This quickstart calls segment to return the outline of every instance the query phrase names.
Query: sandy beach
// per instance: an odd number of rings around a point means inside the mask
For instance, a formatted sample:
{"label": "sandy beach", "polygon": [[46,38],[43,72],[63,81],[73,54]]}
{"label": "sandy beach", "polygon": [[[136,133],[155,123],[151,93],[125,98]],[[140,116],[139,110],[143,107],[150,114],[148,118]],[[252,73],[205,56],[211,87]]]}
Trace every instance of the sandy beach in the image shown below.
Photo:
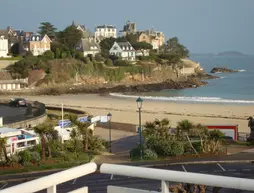
{"label": "sandy beach", "polygon": [[[194,123],[211,124],[239,124],[239,132],[245,132],[249,133],[248,122],[246,119],[250,116],[253,116],[254,105],[242,105],[216,104],[195,104],[177,103],[162,101],[145,100],[143,103],[142,114],[142,122],[151,121],[155,119],[167,118],[171,121],[171,125],[174,126],[178,123],[176,122],[186,119],[193,121]],[[29,100],[37,100],[49,105],[60,106],[62,102],[67,106],[81,109],[93,115],[105,115],[109,112],[113,114],[112,121],[126,123],[138,124],[137,103],[136,105],[135,99],[125,98],[119,98],[107,96],[102,96],[94,94],[79,94],[77,95],[46,96],[33,96],[23,97]],[[1,98],[6,98],[6,96],[1,96]]]}

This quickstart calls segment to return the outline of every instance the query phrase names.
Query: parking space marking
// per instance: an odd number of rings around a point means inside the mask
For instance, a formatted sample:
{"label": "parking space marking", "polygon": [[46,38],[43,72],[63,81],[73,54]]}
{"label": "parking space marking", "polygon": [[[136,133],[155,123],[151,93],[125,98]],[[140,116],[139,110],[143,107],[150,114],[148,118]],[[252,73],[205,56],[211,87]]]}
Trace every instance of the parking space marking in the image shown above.
{"label": "parking space marking", "polygon": [[0,188],[2,189],[9,184],[7,183],[5,184]]}
{"label": "parking space marking", "polygon": [[114,179],[113,178],[113,174],[111,174],[110,180]]}
{"label": "parking space marking", "polygon": [[251,169],[242,169],[242,171],[251,171]]}
{"label": "parking space marking", "polygon": [[217,164],[223,171],[227,171],[220,165],[222,164],[217,163]]}
{"label": "parking space marking", "polygon": [[77,178],[73,180],[72,184],[75,184],[77,179]]}
{"label": "parking space marking", "polygon": [[184,172],[187,172],[186,167],[185,169],[184,165],[182,165],[182,170],[183,168]]}

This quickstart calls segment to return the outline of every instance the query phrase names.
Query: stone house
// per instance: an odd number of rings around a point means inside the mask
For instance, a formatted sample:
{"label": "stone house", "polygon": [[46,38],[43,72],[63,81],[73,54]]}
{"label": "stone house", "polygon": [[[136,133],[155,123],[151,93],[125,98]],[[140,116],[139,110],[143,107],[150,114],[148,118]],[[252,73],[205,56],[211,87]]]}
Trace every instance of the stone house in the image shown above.
{"label": "stone house", "polygon": [[137,41],[139,42],[143,42],[150,43],[153,47],[153,49],[157,49],[165,43],[165,36],[163,32],[159,32],[154,30],[147,30],[145,31],[141,31],[136,34],[138,34],[138,38]]}
{"label": "stone house", "polygon": [[42,55],[45,52],[51,49],[51,42],[50,38],[46,35],[43,36],[37,33],[34,33],[27,37],[26,37],[24,42],[23,43],[23,49],[26,51],[30,51],[32,52],[34,56]]}
{"label": "stone house", "polygon": [[109,52],[110,55],[114,55],[117,56],[123,60],[134,61],[136,60],[136,55],[135,50],[132,45],[128,42],[114,42],[114,43]]}
{"label": "stone house", "polygon": [[77,43],[75,47],[76,50],[82,52],[83,52],[84,56],[85,57],[90,54],[94,56],[98,53],[100,53],[100,48],[99,44],[94,41],[95,40],[87,39],[81,39],[80,42]]}

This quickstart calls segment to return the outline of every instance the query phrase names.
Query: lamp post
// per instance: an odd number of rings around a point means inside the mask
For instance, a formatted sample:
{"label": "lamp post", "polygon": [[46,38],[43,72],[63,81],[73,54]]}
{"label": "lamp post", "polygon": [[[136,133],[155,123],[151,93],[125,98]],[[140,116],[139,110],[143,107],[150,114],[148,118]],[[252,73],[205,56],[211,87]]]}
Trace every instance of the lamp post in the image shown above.
{"label": "lamp post", "polygon": [[110,113],[108,113],[107,117],[109,124],[109,152],[111,153],[112,152],[111,147],[111,122],[112,114]]}
{"label": "lamp post", "polygon": [[137,102],[137,106],[139,111],[139,130],[140,144],[140,158],[142,161],[142,156],[143,152],[142,147],[142,136],[141,121],[141,110],[143,101],[140,97],[135,101]]}

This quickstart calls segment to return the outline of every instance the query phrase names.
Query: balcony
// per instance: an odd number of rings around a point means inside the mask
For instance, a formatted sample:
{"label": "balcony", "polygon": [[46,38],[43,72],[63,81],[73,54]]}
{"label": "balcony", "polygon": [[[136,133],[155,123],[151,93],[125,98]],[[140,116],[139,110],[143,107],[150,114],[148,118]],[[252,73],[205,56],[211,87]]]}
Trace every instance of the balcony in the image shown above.
{"label": "balcony", "polygon": [[[84,185],[88,180],[94,184],[105,186],[103,190],[92,191],[92,192],[125,193],[156,193],[160,192],[165,193],[170,193],[170,186],[172,182],[192,184],[200,184],[215,187],[229,188],[231,193],[233,189],[252,191],[254,190],[254,180],[250,179],[212,175],[178,171],[158,169],[112,164],[102,164],[98,172],[97,166],[94,162],[86,164],[53,174],[25,183],[1,190],[0,193],[29,193],[44,190],[48,193],[64,192],[75,193],[88,193],[90,188]],[[138,181],[143,179],[144,183],[143,187],[137,187],[142,189],[138,189],[123,187],[120,186],[125,186],[125,182],[127,185],[130,178],[134,178]],[[125,181],[114,183],[117,186],[113,186],[109,183],[104,181],[105,176],[107,179],[110,175],[110,179],[117,178],[120,176],[124,176]],[[160,182],[160,187],[156,187],[152,191],[147,188],[150,182],[155,180]],[[94,173],[96,174],[84,177],[82,181],[78,186],[74,186],[78,178],[88,175]],[[65,183],[64,188],[62,183]],[[76,187],[75,191],[72,189]]]}

